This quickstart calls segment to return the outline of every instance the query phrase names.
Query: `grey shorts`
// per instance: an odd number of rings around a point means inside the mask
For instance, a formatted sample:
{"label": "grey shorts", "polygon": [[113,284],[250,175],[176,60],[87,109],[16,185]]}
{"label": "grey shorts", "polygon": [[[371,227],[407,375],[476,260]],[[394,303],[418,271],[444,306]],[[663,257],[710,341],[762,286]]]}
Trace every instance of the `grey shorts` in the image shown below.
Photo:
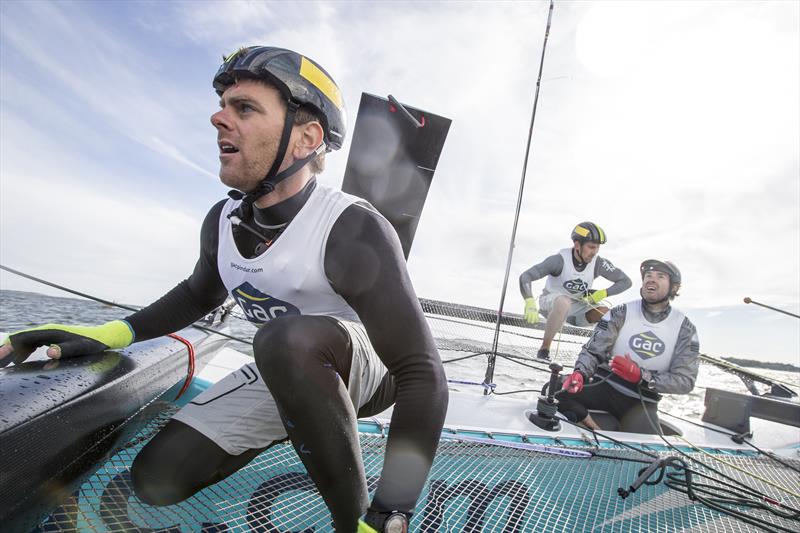
{"label": "grey shorts", "polygon": [[567,294],[559,293],[548,293],[540,295],[538,303],[541,312],[546,318],[552,310],[556,299],[563,296],[572,299],[567,315],[567,322],[580,327],[587,327],[591,325],[586,318],[586,314],[591,308],[588,304]]}
{"label": "grey shorts", "polygon": [[[280,418],[277,407],[254,362],[243,366],[200,394],[172,417],[190,426],[212,440],[231,455],[238,455],[250,449],[263,448],[275,441],[285,439],[287,435]],[[339,321],[351,337],[352,357],[348,386],[348,394],[356,411],[370,400],[378,388],[387,370],[375,352],[362,325],[358,323]]]}

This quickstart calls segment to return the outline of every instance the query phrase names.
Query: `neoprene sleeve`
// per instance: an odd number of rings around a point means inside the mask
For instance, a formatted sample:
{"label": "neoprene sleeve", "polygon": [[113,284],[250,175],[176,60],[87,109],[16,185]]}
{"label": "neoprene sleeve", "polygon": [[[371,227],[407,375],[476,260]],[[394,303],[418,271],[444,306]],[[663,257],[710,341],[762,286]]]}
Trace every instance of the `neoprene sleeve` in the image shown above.
{"label": "neoprene sleeve", "polygon": [[382,474],[371,508],[380,511],[411,511],[424,485],[436,451],[448,403],[446,376],[431,333],[409,277],[399,239],[389,222],[369,208],[354,204],[345,210],[331,230],[325,261],[325,270],[333,287],[359,315],[377,353],[395,379],[396,389],[395,403]]}

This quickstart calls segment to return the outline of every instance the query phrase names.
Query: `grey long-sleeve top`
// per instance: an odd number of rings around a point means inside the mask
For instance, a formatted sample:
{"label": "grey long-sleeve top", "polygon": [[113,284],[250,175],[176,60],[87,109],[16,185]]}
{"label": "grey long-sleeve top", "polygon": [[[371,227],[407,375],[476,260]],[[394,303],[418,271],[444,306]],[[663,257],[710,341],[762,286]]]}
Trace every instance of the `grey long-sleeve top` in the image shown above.
{"label": "grey long-sleeve top", "polygon": [[[654,387],[650,389],[658,393],[685,394],[691,391],[694,387],[699,367],[699,341],[696,328],[686,316],[681,325],[668,371],[660,372],[642,369],[642,380],[648,382],[652,380]],[[610,352],[625,321],[627,309],[625,305],[619,305],[610,310],[598,323],[591,338],[582,348],[574,368],[581,371],[588,377],[593,375],[600,364],[609,362],[614,355]],[[672,310],[671,305],[659,312],[650,312],[646,303],[641,306],[646,319],[657,324],[667,318]],[[635,391],[636,386],[614,376],[611,385],[624,384],[631,392]],[[626,395],[627,391],[615,387]]]}
{"label": "grey long-sleeve top", "polygon": [[[520,290],[524,299],[532,296],[531,287],[532,282],[550,275],[557,276],[561,274],[564,264],[564,258],[559,254],[553,254],[540,263],[531,267],[522,274],[519,279]],[[609,297],[623,292],[632,286],[631,280],[622,270],[615,266],[607,259],[598,256],[595,266],[594,278],[602,277],[614,283],[606,289]],[[576,268],[580,271],[582,266],[575,264]]]}

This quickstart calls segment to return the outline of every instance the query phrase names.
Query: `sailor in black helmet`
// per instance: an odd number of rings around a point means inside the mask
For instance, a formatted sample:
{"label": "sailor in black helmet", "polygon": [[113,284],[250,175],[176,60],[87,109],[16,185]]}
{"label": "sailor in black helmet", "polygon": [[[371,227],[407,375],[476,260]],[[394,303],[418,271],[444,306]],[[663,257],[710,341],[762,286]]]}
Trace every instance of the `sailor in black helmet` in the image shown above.
{"label": "sailor in black helmet", "polygon": [[[608,309],[600,303],[607,297],[621,293],[631,287],[632,283],[629,277],[607,259],[597,256],[600,246],[606,243],[606,233],[597,225],[588,221],[577,224],[571,232],[572,248],[565,248],[524,272],[519,278],[520,290],[525,302],[524,316],[529,323],[536,324],[539,320],[539,307],[547,319],[542,344],[537,353],[537,358],[548,359],[551,342],[565,321],[577,326],[587,326],[597,322]],[[532,296],[531,283],[546,276],[546,283],[537,305],[536,298]],[[601,276],[614,283],[606,289],[592,290],[594,279]]]}
{"label": "sailor in black helmet", "polygon": [[[340,90],[323,68],[305,56],[277,47],[248,47],[227,56],[212,82],[220,98],[220,108],[210,119],[217,132],[221,182],[236,190],[209,210],[201,231],[201,255],[193,273],[159,300],[125,319],[94,327],[47,326],[12,335],[8,344],[0,349],[0,364],[23,361],[35,346],[52,345],[47,354],[55,358],[119,347],[180,330],[233,296],[249,320],[260,326],[253,343],[255,362],[240,368],[191,401],[146,445],[134,461],[131,474],[136,496],[152,505],[175,504],[238,470],[271,445],[289,437],[329,508],[336,532],[375,531],[404,532],[431,467],[447,407],[446,379],[435,345],[408,275],[400,242],[392,226],[367,202],[319,184],[314,177],[324,168],[325,152],[341,148],[345,134],[345,114]],[[381,478],[370,508],[355,419],[377,413],[394,404],[394,409]]]}
{"label": "sailor in black helmet", "polygon": [[[671,306],[671,302],[678,294],[682,281],[680,270],[672,262],[649,259],[641,264],[642,285],[640,299],[612,308],[599,322],[592,336],[582,349],[576,362],[574,372],[564,382],[563,391],[558,394],[559,410],[570,418],[592,429],[601,429],[588,413],[588,408],[607,411],[619,420],[619,430],[640,433],[657,433],[656,429],[647,418],[658,424],[657,405],[662,393],[687,394],[693,389],[697,376],[699,361],[699,341],[695,327],[683,313]],[[584,389],[589,378],[595,375],[600,364],[609,364],[611,373],[607,381]]]}

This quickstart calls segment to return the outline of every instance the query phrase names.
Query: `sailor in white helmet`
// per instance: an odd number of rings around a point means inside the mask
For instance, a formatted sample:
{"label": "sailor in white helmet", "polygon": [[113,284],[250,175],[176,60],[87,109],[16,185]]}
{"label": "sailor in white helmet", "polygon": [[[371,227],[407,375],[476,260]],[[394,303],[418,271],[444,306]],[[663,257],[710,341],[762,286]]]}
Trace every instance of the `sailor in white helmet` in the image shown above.
{"label": "sailor in white helmet", "polygon": [[[651,259],[643,262],[640,267],[642,278],[641,298],[613,308],[602,317],[589,341],[585,344],[577,359],[574,372],[565,380],[562,391],[558,394],[559,410],[569,418],[592,429],[601,429],[589,415],[588,409],[605,410],[619,420],[619,431],[642,433],[656,433],[658,402],[663,394],[687,394],[694,388],[699,364],[699,342],[695,326],[682,312],[672,306],[671,302],[678,294],[682,282],[680,270],[671,262]],[[611,373],[600,369],[608,378],[600,383],[589,384],[588,380],[596,374],[601,364],[609,364]]]}

